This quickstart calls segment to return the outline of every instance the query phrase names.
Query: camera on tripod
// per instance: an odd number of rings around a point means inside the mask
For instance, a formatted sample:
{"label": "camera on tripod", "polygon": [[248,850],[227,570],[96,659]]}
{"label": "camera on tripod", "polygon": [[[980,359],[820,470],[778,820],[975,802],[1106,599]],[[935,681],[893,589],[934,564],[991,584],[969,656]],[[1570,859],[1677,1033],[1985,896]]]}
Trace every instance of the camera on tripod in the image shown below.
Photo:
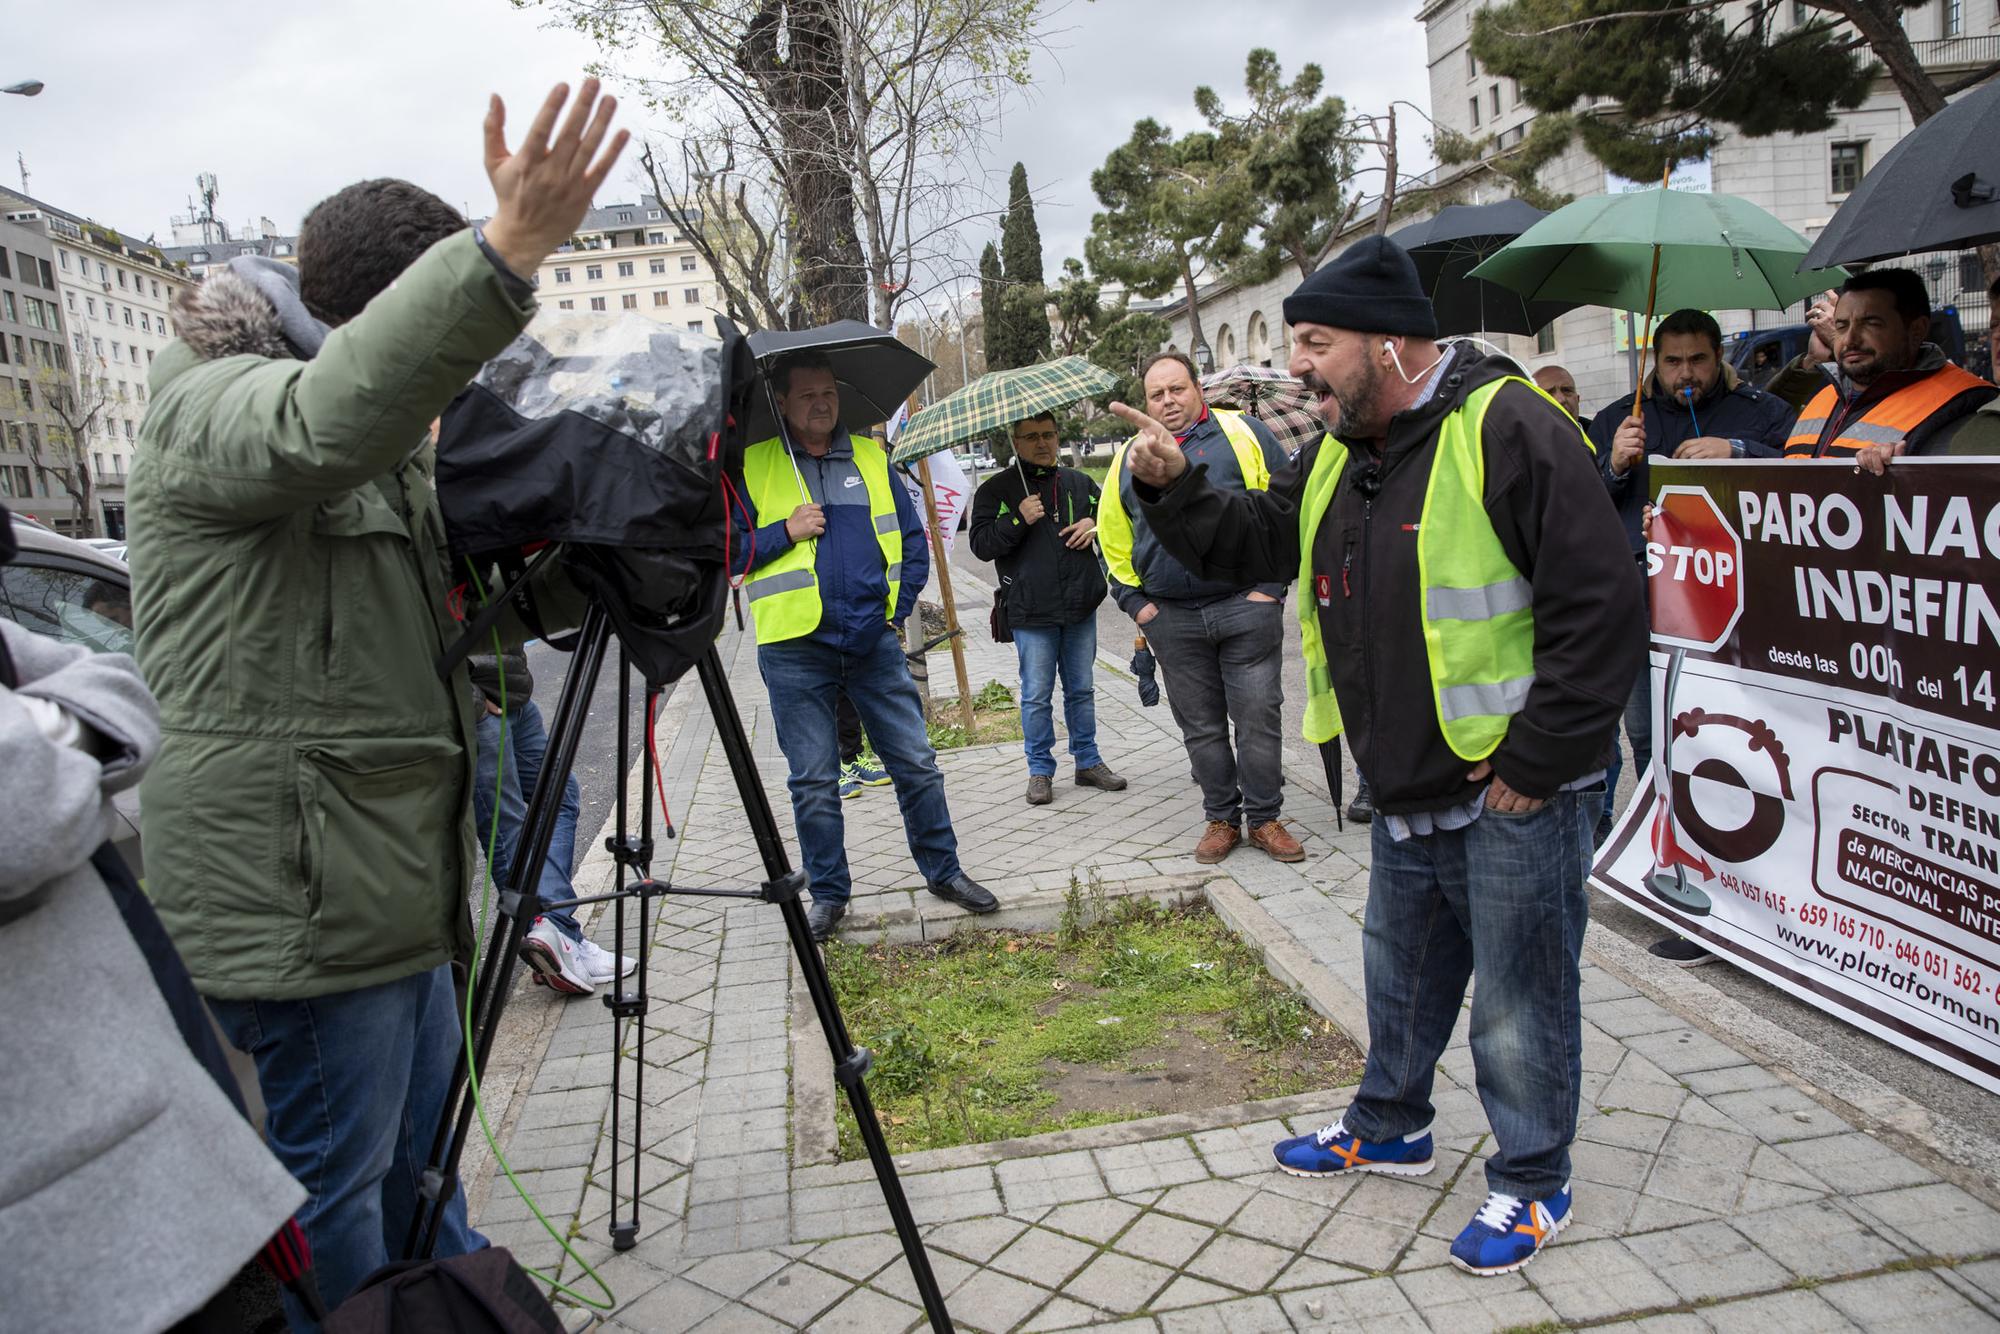
{"label": "camera on tripod", "polygon": [[[777,907],[934,1331],[953,1328],[864,1083],[871,1057],[851,1042],[800,901],[806,876],[792,867],[714,644],[727,606],[725,474],[740,469],[746,425],[771,401],[748,341],[722,319],[715,340],[677,331],[637,316],[575,316],[542,316],[446,410],[438,438],[437,486],[452,558],[480,587],[497,568],[503,584],[437,664],[447,677],[512,606],[533,633],[574,654],[490,936],[471,986],[469,1039],[453,1077],[406,1247],[412,1260],[431,1254],[476,1110],[468,1076],[486,1064],[532,910],[532,886],[546,857],[599,676],[614,636],[619,656],[615,834],[607,841],[619,868],[613,892],[542,905],[543,909],[609,902],[614,914],[614,955],[625,954],[628,907],[637,923],[637,968],[602,997],[612,1012],[611,1240],[620,1252],[637,1244],[640,1214],[651,904],[660,897],[687,894],[761,901]],[[695,665],[766,875],[756,886],[689,886],[651,875],[654,749],[641,747],[639,831],[632,835],[626,802],[633,668],[645,683],[642,726],[651,726],[660,696]],[[574,635],[551,638],[532,590],[538,569],[558,554],[585,607]],[[906,394],[932,366],[882,332],[855,325],[876,353],[885,342],[922,365]],[[797,334],[772,336],[775,356],[803,340]]]}

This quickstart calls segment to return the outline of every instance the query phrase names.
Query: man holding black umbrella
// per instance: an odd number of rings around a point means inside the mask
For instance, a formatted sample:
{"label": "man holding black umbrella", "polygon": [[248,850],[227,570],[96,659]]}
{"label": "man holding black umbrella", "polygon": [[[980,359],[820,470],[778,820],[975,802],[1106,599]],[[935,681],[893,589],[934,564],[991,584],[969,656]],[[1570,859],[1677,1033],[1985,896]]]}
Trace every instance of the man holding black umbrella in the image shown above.
{"label": "man holding black umbrella", "polygon": [[786,755],[797,836],[813,899],[808,918],[815,940],[826,940],[845,913],[851,890],[841,806],[836,700],[843,691],[850,698],[893,781],[912,855],[932,894],[978,914],[997,910],[997,899],[962,871],[940,771],[927,736],[924,711],[897,634],[930,573],[925,528],[904,488],[890,476],[887,454],[873,438],[852,436],[841,426],[840,386],[825,354],[807,351],[786,355],[770,371],[779,419],[778,434],[745,449],[732,566],[749,572],[745,589],[755,622],[759,667],[768,688],[779,745]]}

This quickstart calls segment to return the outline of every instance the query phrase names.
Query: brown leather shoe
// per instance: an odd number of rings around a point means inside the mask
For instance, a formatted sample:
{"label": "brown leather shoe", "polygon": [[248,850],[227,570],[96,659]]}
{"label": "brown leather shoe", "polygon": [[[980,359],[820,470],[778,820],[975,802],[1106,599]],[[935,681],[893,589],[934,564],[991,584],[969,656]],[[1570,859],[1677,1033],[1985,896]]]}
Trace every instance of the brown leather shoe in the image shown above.
{"label": "brown leather shoe", "polygon": [[1252,828],[1248,836],[1251,843],[1263,850],[1276,861],[1290,863],[1305,861],[1306,854],[1301,844],[1279,820],[1270,820]]}
{"label": "brown leather shoe", "polygon": [[1030,775],[1027,782],[1026,793],[1027,805],[1049,805],[1052,801],[1052,784],[1050,776],[1040,775]]}
{"label": "brown leather shoe", "polygon": [[1224,821],[1211,820],[1194,853],[1194,859],[1201,864],[1214,864],[1223,861],[1240,842],[1242,837],[1237,825]]}

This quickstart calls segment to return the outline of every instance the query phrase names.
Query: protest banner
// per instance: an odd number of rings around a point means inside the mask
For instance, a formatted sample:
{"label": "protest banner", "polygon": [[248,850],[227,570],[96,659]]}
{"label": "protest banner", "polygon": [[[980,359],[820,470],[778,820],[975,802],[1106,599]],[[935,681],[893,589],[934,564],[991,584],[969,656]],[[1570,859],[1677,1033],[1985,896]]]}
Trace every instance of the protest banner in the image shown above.
{"label": "protest banner", "polygon": [[[949,451],[929,456],[932,492],[935,498],[938,530],[947,554],[953,549],[960,519],[969,505],[971,488],[963,470]],[[897,474],[921,515],[925,513],[921,485],[910,471],[898,470]]]}
{"label": "protest banner", "polygon": [[1877,479],[1844,462],[1679,463],[1654,459],[1657,513],[1648,546],[1654,766],[1598,855],[1592,879],[1601,889],[1797,996],[1992,1090],[2000,1091],[2000,611],[2000,465],[1902,458]]}

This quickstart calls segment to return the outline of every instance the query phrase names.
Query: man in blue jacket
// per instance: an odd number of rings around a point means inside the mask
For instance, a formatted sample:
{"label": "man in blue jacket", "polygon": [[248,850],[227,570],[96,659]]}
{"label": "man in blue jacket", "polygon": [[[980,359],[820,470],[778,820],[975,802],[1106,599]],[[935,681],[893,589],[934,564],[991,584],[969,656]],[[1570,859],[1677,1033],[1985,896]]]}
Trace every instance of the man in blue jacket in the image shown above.
{"label": "man in blue jacket", "polygon": [[[1649,495],[1649,460],[1654,457],[1686,459],[1779,458],[1796,412],[1785,400],[1744,383],[1721,358],[1722,333],[1716,321],[1704,311],[1683,308],[1670,314],[1655,330],[1656,368],[1643,387],[1641,416],[1633,416],[1630,397],[1616,401],[1598,413],[1588,428],[1609,494],[1618,508],[1635,559],[1643,560],[1642,514]],[[1651,759],[1651,713],[1649,671],[1642,668],[1628,702],[1624,721],[1637,768],[1643,773]],[[1607,780],[1607,806],[1598,831],[1600,842],[1609,829],[1622,758],[1615,745]]]}
{"label": "man in blue jacket", "polygon": [[796,832],[814,901],[808,915],[815,940],[827,939],[844,913],[852,888],[844,841],[835,701],[843,691],[851,700],[893,781],[912,855],[932,894],[978,914],[997,910],[995,898],[962,871],[936,756],[928,741],[921,698],[910,676],[897,631],[914,609],[929,571],[926,532],[905,489],[890,474],[886,452],[871,437],[852,438],[840,425],[838,383],[825,356],[807,353],[787,358],[771,373],[781,422],[778,435],[745,450],[733,568],[749,570],[745,591],[755,621],[758,655],[780,747],[787,758]]}

